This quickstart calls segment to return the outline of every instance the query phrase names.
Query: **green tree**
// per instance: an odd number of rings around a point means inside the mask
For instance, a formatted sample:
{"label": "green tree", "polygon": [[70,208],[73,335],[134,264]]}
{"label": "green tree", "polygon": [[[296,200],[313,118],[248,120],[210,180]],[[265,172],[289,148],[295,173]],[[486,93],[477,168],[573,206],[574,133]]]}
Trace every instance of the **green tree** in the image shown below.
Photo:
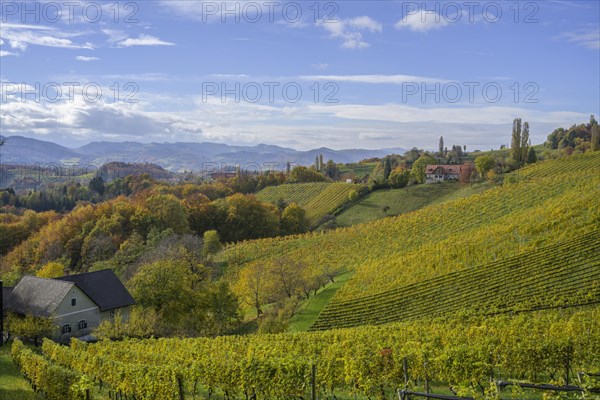
{"label": "green tree", "polygon": [[385,157],[384,162],[383,177],[384,181],[386,181],[391,173],[392,169],[390,157],[388,156],[389,157]]}
{"label": "green tree", "polygon": [[281,232],[288,235],[307,232],[310,226],[308,218],[306,216],[306,211],[295,203],[293,203],[286,207],[282,214],[281,219]]}
{"label": "green tree", "polygon": [[529,153],[529,149],[531,145],[529,135],[529,122],[524,122],[523,127],[521,135],[521,144],[520,146],[522,154],[521,157],[521,165],[524,165],[526,163]]}
{"label": "green tree", "polygon": [[481,177],[484,178],[487,176],[488,171],[489,171],[495,166],[496,162],[494,158],[488,155],[481,155],[483,156],[478,156],[475,160],[475,165],[478,172]]}
{"label": "green tree", "polygon": [[359,193],[355,190],[349,191],[348,198],[350,202],[355,202],[359,197]]}
{"label": "green tree", "polygon": [[103,178],[100,176],[96,176],[90,180],[89,185],[88,183],[88,188],[92,191],[99,194],[101,196],[104,194],[105,190],[105,186]]}
{"label": "green tree", "polygon": [[208,294],[207,307],[207,316],[205,324],[205,335],[214,336],[223,335],[229,333],[234,329],[238,327],[241,320],[240,308],[238,298],[234,295],[226,281],[221,281],[212,286]]}
{"label": "green tree", "polygon": [[439,146],[438,148],[440,157],[443,157],[444,153],[444,141],[443,136],[440,136],[439,141]]}
{"label": "green tree", "polygon": [[424,152],[413,164],[411,171],[411,175],[414,180],[418,183],[424,183],[426,175],[425,173],[427,165],[433,165],[437,163],[435,159],[430,155]]}
{"label": "green tree", "polygon": [[532,164],[537,162],[537,155],[535,150],[533,147],[529,147],[529,151],[527,157],[527,162],[528,164]]}
{"label": "green tree", "polygon": [[339,176],[339,169],[337,165],[333,160],[329,160],[325,165],[323,169],[324,174],[331,179],[337,179]]}
{"label": "green tree", "polygon": [[410,171],[406,170],[401,167],[396,167],[391,173],[389,177],[390,185],[394,188],[401,188],[406,187],[408,183],[410,178]]}
{"label": "green tree", "polygon": [[511,145],[511,158],[514,160],[518,167],[521,166],[522,157],[521,142],[521,132],[522,126],[520,117],[513,121],[513,125]]}
{"label": "green tree", "polygon": [[293,168],[288,177],[286,182],[293,183],[323,182],[328,180],[326,177],[317,171],[303,166],[298,166]]}
{"label": "green tree", "polygon": [[208,283],[202,280],[202,273],[193,272],[194,268],[197,271],[202,270],[203,266],[197,266],[192,269],[186,259],[174,259],[162,260],[143,265],[129,282],[131,293],[141,307],[153,309],[160,319],[161,329],[164,334],[185,333],[193,333],[201,326],[204,295],[203,287]]}
{"label": "green tree", "polygon": [[215,230],[210,230],[203,233],[203,254],[205,257],[213,255],[217,253],[221,250],[222,246],[219,236],[218,232]]}

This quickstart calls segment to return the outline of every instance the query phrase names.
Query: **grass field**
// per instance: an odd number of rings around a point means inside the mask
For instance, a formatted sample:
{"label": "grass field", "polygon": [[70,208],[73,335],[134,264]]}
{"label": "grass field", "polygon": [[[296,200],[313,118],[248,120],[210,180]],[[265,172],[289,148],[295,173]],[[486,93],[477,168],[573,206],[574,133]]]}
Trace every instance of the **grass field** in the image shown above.
{"label": "grass field", "polygon": [[[351,226],[356,224],[368,222],[389,216],[399,215],[419,209],[436,201],[441,200],[450,194],[459,190],[463,187],[457,182],[445,182],[436,184],[420,185],[399,189],[395,189],[381,190],[373,192],[363,198],[336,217],[337,226]],[[388,206],[389,210],[385,213],[382,210],[382,206]]]}
{"label": "grass field", "polygon": [[36,400],[41,398],[41,396],[37,396],[33,391],[30,384],[26,381],[16,366],[13,364],[10,353],[10,345],[0,347],[0,400]]}

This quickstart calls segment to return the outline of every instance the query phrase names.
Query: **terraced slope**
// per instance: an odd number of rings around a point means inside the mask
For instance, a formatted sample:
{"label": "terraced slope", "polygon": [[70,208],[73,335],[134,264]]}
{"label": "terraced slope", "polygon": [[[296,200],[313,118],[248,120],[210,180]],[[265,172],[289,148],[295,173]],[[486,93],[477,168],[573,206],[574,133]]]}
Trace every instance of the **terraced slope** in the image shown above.
{"label": "terraced slope", "polygon": [[485,265],[452,273],[363,298],[331,304],[324,309],[311,329],[318,330],[430,318],[456,313],[467,314],[493,314],[514,311],[529,311],[535,309],[600,303],[600,229],[561,244],[546,247]]}
{"label": "terraced slope", "polygon": [[268,187],[260,191],[257,196],[261,201],[268,202],[275,204],[282,198],[288,204],[294,202],[306,210],[307,216],[312,224],[316,223],[324,216],[333,212],[347,202],[349,193],[353,190],[358,190],[358,185],[343,183],[314,182],[314,183],[287,184]]}

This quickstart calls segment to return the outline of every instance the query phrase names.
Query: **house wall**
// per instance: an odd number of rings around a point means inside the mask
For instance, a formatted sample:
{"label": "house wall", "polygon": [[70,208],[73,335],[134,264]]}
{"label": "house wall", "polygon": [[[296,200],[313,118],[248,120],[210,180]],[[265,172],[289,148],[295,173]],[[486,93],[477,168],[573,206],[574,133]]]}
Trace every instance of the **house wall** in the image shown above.
{"label": "house wall", "polygon": [[[74,285],[69,292],[60,303],[55,312],[55,320],[59,328],[59,341],[67,341],[71,337],[79,337],[89,334],[91,330],[99,325],[100,321],[100,311],[98,306],[84,292]],[[71,333],[62,334],[60,329],[68,323],[71,328]],[[86,320],[87,328],[79,329],[79,321]],[[76,300],[75,306],[71,305],[72,298]]]}
{"label": "house wall", "polygon": [[[116,309],[113,311],[120,310],[122,321],[127,321],[129,318],[130,311],[130,307],[129,306]],[[108,311],[104,311],[100,312],[100,321],[108,320],[113,319],[113,313],[110,312],[114,310],[106,310]]]}

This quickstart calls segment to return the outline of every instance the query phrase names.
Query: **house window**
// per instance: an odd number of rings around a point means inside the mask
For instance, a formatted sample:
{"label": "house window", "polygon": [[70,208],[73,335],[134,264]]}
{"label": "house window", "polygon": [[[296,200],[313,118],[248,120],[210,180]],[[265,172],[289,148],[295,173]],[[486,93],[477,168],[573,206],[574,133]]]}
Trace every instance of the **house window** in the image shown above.
{"label": "house window", "polygon": [[70,324],[64,324],[61,329],[61,334],[67,334],[72,332],[72,330]]}
{"label": "house window", "polygon": [[80,330],[85,329],[87,328],[87,324],[86,320],[82,320],[80,321],[79,321],[78,325],[78,329]]}
{"label": "house window", "polygon": [[77,303],[76,298],[72,298],[71,301],[71,306],[76,306]]}

